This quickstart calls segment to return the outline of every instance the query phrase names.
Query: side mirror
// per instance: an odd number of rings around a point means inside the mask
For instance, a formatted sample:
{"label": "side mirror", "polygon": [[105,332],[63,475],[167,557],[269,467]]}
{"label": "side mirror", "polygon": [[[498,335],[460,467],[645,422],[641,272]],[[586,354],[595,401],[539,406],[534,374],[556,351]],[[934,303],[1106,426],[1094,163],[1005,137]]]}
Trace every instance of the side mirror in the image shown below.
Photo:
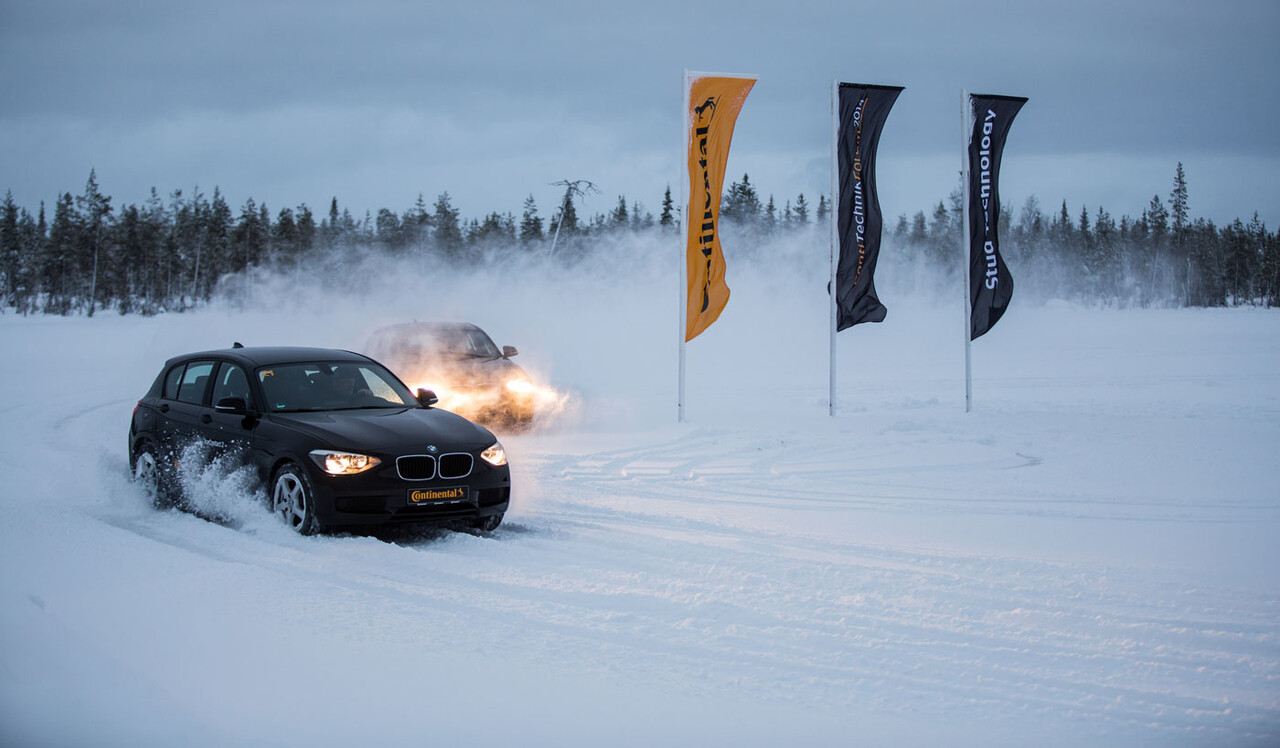
{"label": "side mirror", "polygon": [[246,402],[243,398],[235,397],[226,397],[219,400],[214,406],[216,411],[244,415],[248,415],[250,412]]}
{"label": "side mirror", "polygon": [[517,355],[518,351],[516,347],[507,345],[502,347],[503,358],[508,359]]}
{"label": "side mirror", "polygon": [[420,388],[417,392],[417,399],[422,406],[429,409],[437,403],[438,403],[439,399],[434,391]]}

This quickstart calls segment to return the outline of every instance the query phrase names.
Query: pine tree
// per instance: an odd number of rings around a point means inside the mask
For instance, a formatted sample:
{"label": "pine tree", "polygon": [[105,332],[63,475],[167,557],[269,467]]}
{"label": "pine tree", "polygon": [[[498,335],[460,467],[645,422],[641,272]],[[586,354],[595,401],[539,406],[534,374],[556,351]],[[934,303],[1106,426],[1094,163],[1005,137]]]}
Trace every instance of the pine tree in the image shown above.
{"label": "pine tree", "polygon": [[340,240],[340,223],[341,217],[336,196],[334,196],[331,201],[328,217],[321,225],[321,229],[327,246],[330,247],[336,246]]}
{"label": "pine tree", "polygon": [[829,203],[825,200],[825,195],[820,195],[820,199],[817,210],[816,217],[816,221],[820,224],[824,223],[827,219],[830,211]]}
{"label": "pine tree", "polygon": [[463,247],[463,238],[459,218],[459,211],[453,208],[449,194],[446,190],[438,196],[435,206],[433,221],[435,228],[434,238],[436,249],[447,257],[455,258],[459,256]]}
{"label": "pine tree", "polygon": [[1045,218],[1035,195],[1030,195],[1026,199],[1020,212],[1018,222],[1014,229],[1013,233],[1017,246],[1016,255],[1023,261],[1032,261],[1039,257],[1044,242],[1047,228]]}
{"label": "pine tree", "polygon": [[1190,295],[1191,256],[1187,244],[1189,228],[1188,217],[1188,190],[1182,162],[1178,162],[1175,174],[1174,184],[1170,196],[1170,210],[1172,221],[1171,252],[1177,275],[1182,276],[1180,284],[1184,288],[1183,297],[1185,301]]}
{"label": "pine tree", "polygon": [[393,211],[383,208],[378,211],[374,226],[375,237],[377,242],[391,251],[396,251],[402,249],[404,245],[404,234],[400,219]]}
{"label": "pine tree", "polygon": [[91,170],[83,195],[76,200],[81,234],[77,252],[77,270],[81,278],[87,277],[88,283],[86,303],[89,317],[93,316],[96,307],[99,270],[102,259],[105,232],[109,227],[107,223],[111,213],[110,199],[102,194],[98,187],[95,170]]}
{"label": "pine tree", "polygon": [[1224,306],[1227,300],[1226,267],[1221,246],[1221,236],[1212,222],[1201,218],[1193,223],[1189,231],[1190,261],[1188,287],[1189,303],[1199,306]]}
{"label": "pine tree", "polygon": [[167,230],[168,218],[164,204],[156,190],[153,186],[140,212],[139,257],[139,276],[135,291],[141,302],[141,311],[145,314],[154,314],[163,302],[161,298],[162,289],[161,282],[166,261],[164,249],[164,238]]}
{"label": "pine tree", "polygon": [[950,215],[944,203],[940,201],[934,208],[933,215],[928,230],[928,246],[930,259],[940,267],[947,268],[955,264],[948,259],[953,256],[959,244],[953,236]]}
{"label": "pine tree", "polygon": [[253,198],[249,197],[243,206],[238,222],[233,229],[231,238],[236,249],[223,272],[236,272],[245,270],[258,264],[265,253],[268,235],[268,227],[263,224],[261,213]]}
{"label": "pine tree", "polygon": [[219,188],[215,186],[213,196],[207,204],[199,207],[202,252],[207,259],[207,269],[194,287],[193,295],[196,299],[209,300],[220,276],[233,270],[233,253],[231,236],[233,223],[232,212]]}
{"label": "pine tree", "polygon": [[1280,229],[1273,235],[1264,236],[1263,259],[1263,270],[1266,281],[1266,305],[1270,307],[1280,306]]}
{"label": "pine tree", "polygon": [[11,191],[7,191],[3,203],[0,207],[0,311],[14,304],[21,257],[21,238],[19,234],[19,208],[13,199]]}
{"label": "pine tree", "polygon": [[1092,264],[1094,272],[1095,294],[1108,302],[1118,301],[1120,292],[1119,277],[1118,245],[1116,225],[1110,214],[1100,206],[1095,216],[1090,245],[1092,252]]}
{"label": "pine tree", "polygon": [[633,231],[639,231],[650,228],[654,225],[654,219],[652,213],[645,212],[638,201],[632,201],[631,212],[630,226]]}
{"label": "pine tree", "polygon": [[304,203],[299,205],[296,216],[297,230],[297,248],[295,254],[300,259],[307,258],[314,250],[318,229],[313,213],[307,205]]}
{"label": "pine tree", "polygon": [[38,223],[25,208],[19,210],[17,223],[18,253],[17,264],[15,269],[13,303],[15,310],[24,315],[34,312],[40,290],[37,275],[38,265],[45,240],[45,220],[44,205],[41,201]]}
{"label": "pine tree", "polygon": [[552,232],[557,232],[564,236],[572,236],[577,234],[580,230],[580,228],[573,200],[571,194],[565,199],[560,212],[552,222],[551,226],[549,227]]}
{"label": "pine tree", "polygon": [[1188,190],[1182,163],[1178,162],[1175,175],[1174,186],[1170,195],[1170,212],[1173,220],[1172,227],[1176,244],[1179,242],[1179,235],[1188,228]]}
{"label": "pine tree", "polygon": [[610,217],[611,228],[618,229],[626,227],[629,221],[629,214],[624,195],[619,195],[617,204]]}
{"label": "pine tree", "polygon": [[1154,303],[1162,297],[1167,297],[1171,290],[1164,285],[1167,274],[1168,228],[1169,213],[1156,193],[1146,211],[1149,247],[1148,258],[1149,264],[1149,290],[1148,303]]}
{"label": "pine tree", "polygon": [[275,261],[287,267],[297,261],[299,246],[299,230],[293,209],[289,208],[282,208],[279,212],[271,233],[271,253]]}
{"label": "pine tree", "polygon": [[426,250],[429,240],[429,236],[432,219],[432,213],[428,211],[423,194],[419,193],[413,207],[404,212],[401,222],[402,243],[405,248],[409,248],[420,253]]}
{"label": "pine tree", "polygon": [[802,227],[808,224],[808,205],[803,193],[798,195],[794,209],[795,217],[795,222]]}
{"label": "pine tree", "polygon": [[924,211],[918,211],[912,218],[909,236],[909,241],[916,245],[924,245],[927,241],[928,237],[927,222]]}
{"label": "pine tree", "polygon": [[543,220],[539,215],[534,196],[530,193],[524,202],[519,234],[520,241],[523,245],[528,246],[543,240]]}
{"label": "pine tree", "polygon": [[53,222],[50,226],[40,270],[42,284],[46,294],[44,312],[62,315],[70,314],[73,301],[73,286],[76,281],[74,269],[74,257],[78,231],[73,199],[70,193],[62,193],[55,205]]}
{"label": "pine tree", "polygon": [[659,225],[665,229],[673,228],[675,222],[673,201],[669,184],[665,189],[659,221]]}
{"label": "pine tree", "polygon": [[744,225],[753,225],[759,221],[761,210],[761,205],[755,190],[749,180],[749,175],[744,174],[741,182],[733,183],[725,195],[721,205],[720,214],[722,218]]}

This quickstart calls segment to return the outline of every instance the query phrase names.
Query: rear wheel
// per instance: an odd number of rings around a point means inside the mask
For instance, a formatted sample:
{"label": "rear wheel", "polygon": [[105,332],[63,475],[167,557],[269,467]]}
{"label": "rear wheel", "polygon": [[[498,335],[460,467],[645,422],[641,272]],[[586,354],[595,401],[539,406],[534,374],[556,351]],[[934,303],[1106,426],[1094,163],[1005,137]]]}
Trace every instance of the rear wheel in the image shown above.
{"label": "rear wheel", "polygon": [[313,501],[314,493],[307,478],[300,468],[291,464],[283,467],[278,471],[273,482],[272,497],[272,508],[274,513],[281,517],[286,524],[301,535],[310,535],[318,532],[320,528],[315,516]]}
{"label": "rear wheel", "polygon": [[167,476],[155,446],[150,440],[142,440],[135,450],[133,458],[133,480],[143,489],[151,503],[158,508],[172,508],[176,503],[172,482]]}

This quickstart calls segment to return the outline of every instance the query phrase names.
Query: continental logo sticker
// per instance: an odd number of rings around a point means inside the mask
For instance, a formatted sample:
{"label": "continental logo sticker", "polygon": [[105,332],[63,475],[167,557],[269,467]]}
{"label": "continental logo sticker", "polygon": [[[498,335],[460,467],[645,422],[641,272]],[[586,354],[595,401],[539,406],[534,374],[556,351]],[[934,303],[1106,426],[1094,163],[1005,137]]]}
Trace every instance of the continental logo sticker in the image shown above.
{"label": "continental logo sticker", "polygon": [[408,496],[409,502],[413,504],[434,503],[457,503],[467,500],[467,489],[464,485],[455,487],[432,489],[416,489],[410,490]]}

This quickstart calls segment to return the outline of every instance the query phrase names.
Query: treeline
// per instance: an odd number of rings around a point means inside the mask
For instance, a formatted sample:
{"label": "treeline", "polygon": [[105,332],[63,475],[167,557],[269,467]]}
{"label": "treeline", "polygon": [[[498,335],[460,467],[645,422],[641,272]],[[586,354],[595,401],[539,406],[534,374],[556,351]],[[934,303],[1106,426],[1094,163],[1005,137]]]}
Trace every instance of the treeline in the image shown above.
{"label": "treeline", "polygon": [[[219,293],[219,280],[255,269],[290,272],[318,263],[341,270],[343,261],[381,255],[411,258],[428,266],[464,267],[507,260],[517,253],[567,265],[609,246],[608,238],[620,232],[675,232],[679,218],[668,187],[657,216],[620,195],[613,210],[580,220],[577,208],[584,194],[575,182],[545,221],[531,195],[519,215],[496,213],[465,221],[445,191],[429,206],[422,197],[400,214],[385,208],[357,219],[334,199],[319,218],[306,204],[273,212],[250,198],[236,211],[215,187],[213,194],[173,192],[164,200],[153,190],[146,202],[114,208],[92,172],[81,195],[59,195],[50,220],[43,202],[34,214],[7,194],[0,208],[0,310],[61,315],[114,310],[122,314],[181,311],[206,302]],[[1114,218],[1102,207],[1073,214],[1066,204],[1048,216],[1032,196],[1014,217],[1006,207],[1002,216],[1002,249],[1022,293],[1122,306],[1280,305],[1280,233],[1270,234],[1259,218],[1219,228],[1208,220],[1188,217],[1186,179],[1179,164],[1167,206],[1157,194],[1139,218]],[[958,189],[928,215],[921,211],[885,227],[886,248],[944,294],[960,271],[958,259],[962,238],[961,194]],[[735,250],[746,256],[758,253],[776,238],[826,224],[831,206],[824,195],[813,209],[802,194],[779,207],[772,196],[763,202],[746,174],[725,191],[721,208],[725,228],[744,240]]]}
{"label": "treeline", "polygon": [[[1137,219],[1125,215],[1117,219],[1100,205],[1092,211],[1082,205],[1077,214],[1065,203],[1047,216],[1034,196],[1028,198],[1015,217],[1008,206],[1001,206],[1001,252],[1012,271],[1017,289],[1037,298],[1055,298],[1123,307],[1280,305],[1280,231],[1271,234],[1255,212],[1248,224],[1238,218],[1221,228],[1208,219],[1189,217],[1186,174],[1179,162],[1167,203],[1156,193]],[[957,189],[928,216],[921,211],[909,220],[901,215],[892,233],[896,243],[923,263],[945,268],[944,277],[962,272],[953,259],[963,236],[962,193]]]}

